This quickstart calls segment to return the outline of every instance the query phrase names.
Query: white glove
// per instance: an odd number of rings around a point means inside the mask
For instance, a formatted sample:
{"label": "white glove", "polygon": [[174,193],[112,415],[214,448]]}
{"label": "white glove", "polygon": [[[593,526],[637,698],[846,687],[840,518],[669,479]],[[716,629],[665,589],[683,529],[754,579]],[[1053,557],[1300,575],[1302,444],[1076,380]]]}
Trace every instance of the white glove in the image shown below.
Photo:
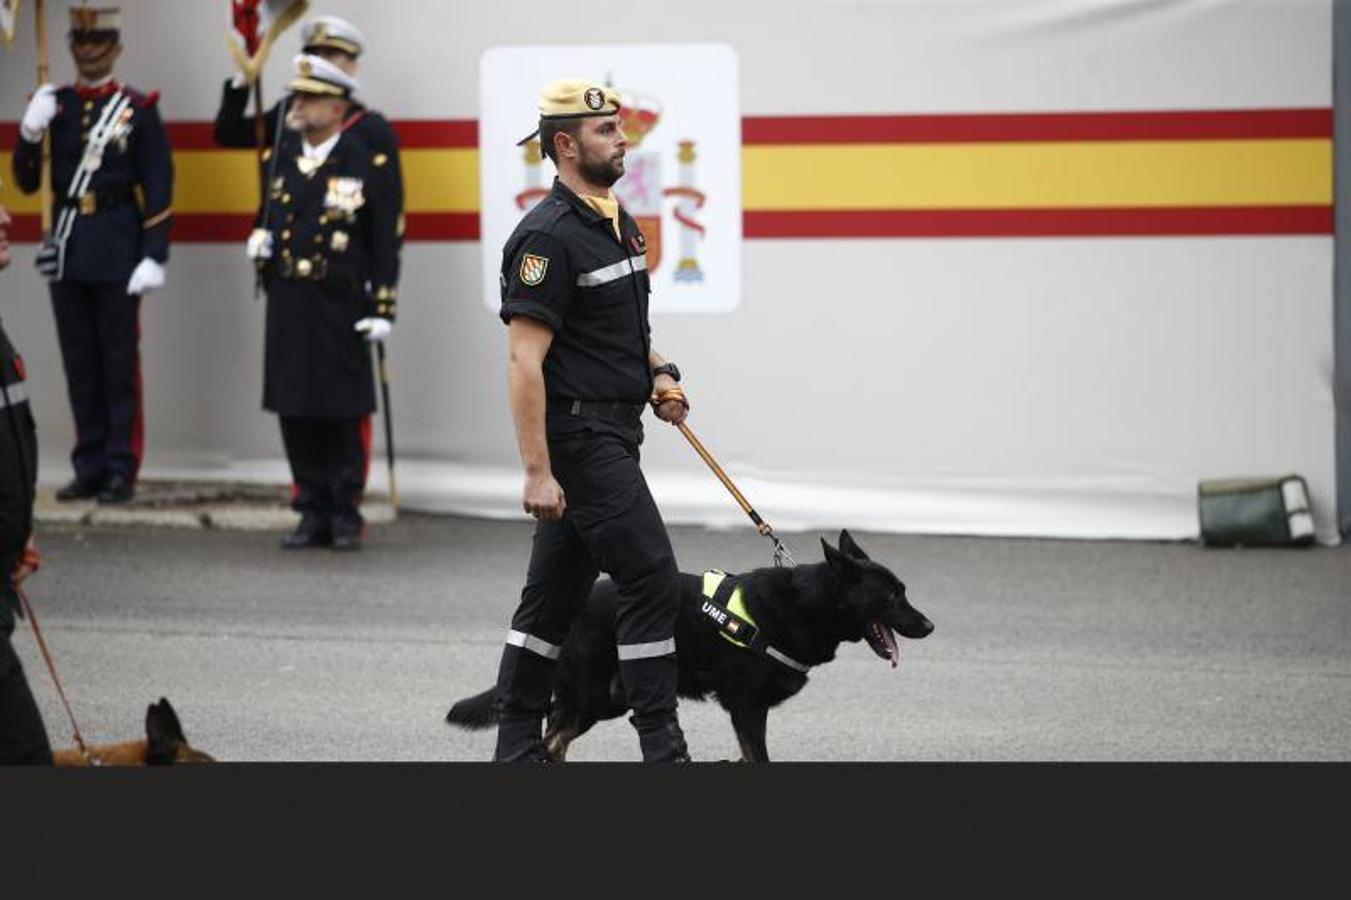
{"label": "white glove", "polygon": [[126,294],[138,296],[163,287],[165,280],[165,270],[158,262],[150,258],[144,258],[133,272],[126,290]]}
{"label": "white glove", "polygon": [[20,127],[21,134],[24,140],[30,143],[36,143],[42,140],[43,135],[57,114],[56,87],[52,84],[43,84],[34,93],[23,116]]}
{"label": "white glove", "polygon": [[272,232],[266,229],[255,228],[248,237],[246,244],[246,254],[250,260],[266,260],[271,258],[273,254],[273,244],[274,238]]}
{"label": "white glove", "polygon": [[355,331],[366,334],[366,339],[371,342],[382,342],[388,337],[392,330],[392,324],[388,319],[377,317],[370,317],[359,320],[355,325]]}

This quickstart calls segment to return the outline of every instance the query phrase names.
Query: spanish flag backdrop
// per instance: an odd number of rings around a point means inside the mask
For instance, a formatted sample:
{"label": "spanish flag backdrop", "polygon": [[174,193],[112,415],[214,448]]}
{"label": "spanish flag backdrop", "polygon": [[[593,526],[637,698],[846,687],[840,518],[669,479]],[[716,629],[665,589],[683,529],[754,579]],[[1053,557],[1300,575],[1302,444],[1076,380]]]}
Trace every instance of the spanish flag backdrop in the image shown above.
{"label": "spanish flag backdrop", "polygon": [[[1008,237],[1138,235],[1332,234],[1333,218],[1332,112],[1328,107],[1181,111],[1105,111],[1073,113],[746,117],[743,121],[743,202],[746,238],[807,238]],[[478,126],[470,120],[403,120],[394,123],[402,143],[410,241],[472,241],[478,239]],[[259,198],[253,152],[220,149],[212,142],[210,122],[169,123],[176,168],[174,241],[242,241]],[[37,198],[20,196],[6,177],[0,200],[15,215],[18,240],[34,240],[39,230]],[[0,123],[0,163],[7,174],[18,126]]]}

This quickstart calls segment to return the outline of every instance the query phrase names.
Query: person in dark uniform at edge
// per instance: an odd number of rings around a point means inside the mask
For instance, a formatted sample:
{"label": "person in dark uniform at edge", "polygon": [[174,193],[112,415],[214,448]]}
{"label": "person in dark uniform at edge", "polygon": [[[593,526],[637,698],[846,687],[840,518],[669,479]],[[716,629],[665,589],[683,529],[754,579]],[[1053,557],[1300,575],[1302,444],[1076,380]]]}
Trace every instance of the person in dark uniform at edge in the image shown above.
{"label": "person in dark uniform at edge", "polygon": [[[24,368],[0,321],[0,765],[51,763],[51,753],[47,735],[21,664],[11,642],[18,600],[15,587],[37,568],[38,560],[32,537],[32,512],[36,481],[37,452],[36,433],[28,399]],[[0,271],[11,262],[8,238],[9,216],[0,205]]]}
{"label": "person in dark uniform at edge", "polygon": [[328,545],[339,550],[357,549],[364,526],[359,507],[367,476],[370,417],[376,406],[369,342],[386,340],[395,317],[400,252],[392,157],[369,146],[356,131],[342,129],[360,84],[338,66],[320,57],[304,55],[295,58],[296,76],[290,83],[291,113],[300,129],[285,132],[273,177],[246,249],[259,268],[268,297],[265,336],[264,408],[277,414],[294,483],[293,508],[302,514],[300,524],[282,545],[290,549]]}
{"label": "person in dark uniform at edge", "polygon": [[[319,16],[306,22],[302,28],[302,53],[323,57],[354,78],[358,75],[359,59],[365,48],[365,37],[354,24],[335,16]],[[221,102],[214,124],[214,139],[221,147],[248,148],[257,146],[256,118],[248,112],[252,87],[240,73],[225,82]],[[354,99],[343,127],[355,131],[373,150],[389,157],[393,165],[392,177],[395,183],[395,198],[401,217],[403,208],[403,189],[397,135],[385,117]],[[275,139],[277,120],[283,105],[279,101],[266,111],[264,119],[264,138],[269,144]],[[403,232],[400,218],[400,237]]]}
{"label": "person in dark uniform at edge", "polygon": [[23,117],[13,159],[14,177],[21,191],[30,195],[40,188],[43,135],[50,130],[54,233],[38,252],[38,267],[48,278],[76,433],[76,445],[71,455],[75,478],[56,495],[61,501],[97,497],[102,504],[131,501],[144,452],[139,313],[143,294],[163,287],[169,250],[173,173],[170,145],[157,108],[158,93],[146,94],[117,82],[112,71],[122,52],[119,11],[115,8],[73,7],[68,41],[79,77],[73,86],[42,85],[34,94]]}
{"label": "person in dark uniform at edge", "polygon": [[559,80],[546,85],[540,99],[539,141],[559,172],[550,194],[526,214],[503,247],[501,317],[509,329],[509,397],[525,473],[522,507],[538,520],[526,580],[510,628],[499,668],[496,761],[540,760],[547,756],[540,729],[550,703],[552,678],[562,644],[601,570],[609,574],[619,589],[616,637],[621,681],[644,761],[686,761],[689,757],[677,716],[677,674],[674,633],[679,601],[677,564],[666,530],[639,466],[643,408],[650,403],[661,420],[678,425],[689,411],[677,368],[652,349],[648,312],[650,286],[644,235],[609,189],[623,174],[627,143],[619,119],[620,95],[606,87],[584,80]]}

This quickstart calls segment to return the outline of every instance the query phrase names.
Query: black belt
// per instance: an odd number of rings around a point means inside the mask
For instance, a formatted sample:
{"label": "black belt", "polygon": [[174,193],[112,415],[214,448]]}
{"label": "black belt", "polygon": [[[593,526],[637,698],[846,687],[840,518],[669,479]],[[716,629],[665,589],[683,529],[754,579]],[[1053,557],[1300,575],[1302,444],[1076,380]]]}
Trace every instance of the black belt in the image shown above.
{"label": "black belt", "polygon": [[99,211],[111,209],[135,203],[135,191],[131,184],[118,184],[103,187],[83,193],[73,198],[69,197],[60,197],[60,205],[67,207],[77,207],[81,215],[91,215]]}
{"label": "black belt", "polygon": [[562,398],[549,398],[547,406],[547,412],[598,419],[631,427],[637,427],[646,404],[621,401],[590,401]]}

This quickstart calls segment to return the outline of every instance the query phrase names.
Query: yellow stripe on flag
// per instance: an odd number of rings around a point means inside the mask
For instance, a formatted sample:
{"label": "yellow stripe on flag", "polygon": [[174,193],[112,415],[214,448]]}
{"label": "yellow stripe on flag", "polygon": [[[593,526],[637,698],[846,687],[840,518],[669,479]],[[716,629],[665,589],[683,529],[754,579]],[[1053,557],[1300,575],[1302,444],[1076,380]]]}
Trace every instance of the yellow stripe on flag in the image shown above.
{"label": "yellow stripe on flag", "polygon": [[1325,139],[1281,139],[1271,140],[972,144],[818,145],[750,146],[743,148],[743,203],[747,210],[1061,208],[1171,206],[1175,207],[1330,204],[1332,199],[1332,143]]}

